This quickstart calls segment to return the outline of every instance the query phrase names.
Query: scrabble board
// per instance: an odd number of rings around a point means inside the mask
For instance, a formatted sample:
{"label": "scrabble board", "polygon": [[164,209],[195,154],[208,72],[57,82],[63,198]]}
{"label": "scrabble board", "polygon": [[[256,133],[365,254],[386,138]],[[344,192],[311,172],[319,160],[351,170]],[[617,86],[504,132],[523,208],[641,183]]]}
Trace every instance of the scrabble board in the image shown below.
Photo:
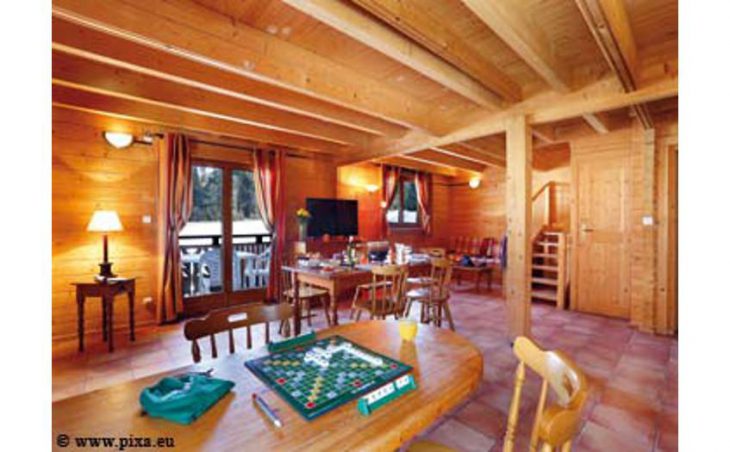
{"label": "scrabble board", "polygon": [[307,420],[313,419],[331,410],[398,378],[413,369],[409,366],[351,342],[340,336],[332,336],[245,362],[245,366],[268,386],[274,390]]}

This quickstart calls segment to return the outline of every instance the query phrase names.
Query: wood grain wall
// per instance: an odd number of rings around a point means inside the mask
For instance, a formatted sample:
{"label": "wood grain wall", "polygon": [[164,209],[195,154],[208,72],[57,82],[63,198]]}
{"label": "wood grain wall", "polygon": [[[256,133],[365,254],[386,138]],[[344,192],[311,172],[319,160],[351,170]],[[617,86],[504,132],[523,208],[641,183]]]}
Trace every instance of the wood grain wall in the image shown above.
{"label": "wood grain wall", "polygon": [[[101,208],[118,210],[125,231],[110,236],[110,257],[118,274],[137,278],[136,316],[137,326],[155,324],[154,305],[157,301],[158,269],[160,258],[156,213],[158,206],[158,146],[135,145],[121,151],[108,146],[101,136],[104,130],[128,131],[139,135],[149,130],[158,131],[158,127],[57,107],[53,108],[52,192],[52,256],[53,262],[52,285],[52,331],[54,345],[76,337],[76,312],[75,293],[71,283],[75,281],[87,281],[97,273],[102,250],[100,235],[86,232],[86,226],[94,210]],[[330,158],[293,152],[285,159],[287,178],[286,183],[287,241],[297,240],[296,209],[303,206],[307,197],[335,197],[337,184],[336,169]],[[253,163],[249,152],[204,144],[193,144],[193,155],[202,158],[234,161],[247,165]],[[86,304],[87,332],[100,332],[100,304],[97,299],[89,299]],[[127,306],[119,301],[115,306],[115,318],[126,318]],[[126,331],[126,322],[118,321],[115,327]],[[220,140],[233,145],[233,140],[209,137],[210,141]],[[150,214],[151,224],[143,223],[142,217]],[[149,297],[154,303],[146,307],[142,301]]]}
{"label": "wood grain wall", "polygon": [[[629,249],[629,261],[630,323],[643,331],[670,334],[676,331],[676,273],[671,270],[676,267],[676,178],[670,177],[677,160],[672,161],[671,154],[677,143],[677,116],[670,116],[655,118],[655,131],[647,134],[638,124],[603,135],[597,135],[575,140],[572,144],[574,154],[589,155],[611,147],[629,149],[626,165],[629,171],[629,195],[626,200],[630,226],[628,233]],[[654,219],[654,225],[645,225],[642,218],[650,214]],[[670,218],[674,214],[675,226],[671,228]]]}
{"label": "wood grain wall", "polygon": [[[155,310],[143,307],[143,298],[156,296],[157,285],[158,245],[156,218],[158,182],[157,146],[135,145],[123,150],[117,150],[107,145],[102,136],[103,130],[121,130],[137,133],[144,131],[142,126],[130,122],[54,107],[52,114],[52,259],[52,334],[55,339],[74,337],[76,333],[76,310],[75,293],[71,283],[75,281],[87,281],[98,272],[98,264],[102,256],[102,239],[99,234],[86,232],[86,227],[94,210],[102,208],[117,210],[125,231],[110,235],[110,259],[114,264],[114,271],[122,275],[137,278],[136,319],[140,325],[153,323]],[[86,303],[87,331],[100,331],[101,304],[97,299],[88,299]],[[115,304],[115,317],[123,320],[127,314],[126,302]],[[143,215],[150,215],[153,222],[149,224],[142,223]],[[125,322],[119,321],[116,326],[126,328]]]}
{"label": "wood grain wall", "polygon": [[[377,165],[367,163],[361,164],[344,166],[337,169],[337,197],[341,199],[354,199],[358,201],[358,218],[361,237],[366,240],[379,240],[383,239],[382,225],[384,218],[380,204],[382,197],[382,168]],[[450,233],[450,213],[449,200],[451,185],[451,179],[440,175],[434,175],[432,184],[432,233],[428,237],[419,229],[391,229],[387,237],[390,241],[407,243],[415,247],[430,246],[444,246]],[[373,192],[366,190],[368,185],[378,186],[377,190]]]}

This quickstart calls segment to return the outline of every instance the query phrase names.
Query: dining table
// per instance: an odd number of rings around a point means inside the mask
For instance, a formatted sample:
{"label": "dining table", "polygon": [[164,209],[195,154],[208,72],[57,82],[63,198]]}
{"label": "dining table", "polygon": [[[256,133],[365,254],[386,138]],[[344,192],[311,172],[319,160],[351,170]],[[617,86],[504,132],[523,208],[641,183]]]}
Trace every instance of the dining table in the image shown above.
{"label": "dining table", "polygon": [[[294,333],[299,334],[301,330],[301,307],[297,296],[300,286],[304,284],[328,290],[330,297],[331,320],[334,325],[338,325],[338,301],[343,294],[353,289],[359,285],[368,283],[372,281],[372,268],[384,264],[370,263],[364,263],[351,266],[334,266],[327,268],[322,266],[296,265],[286,265],[281,268],[295,275],[294,291],[295,295],[295,308]],[[409,269],[409,275],[425,275],[431,270],[430,259],[407,262]]]}
{"label": "dining table", "polygon": [[[482,380],[484,363],[481,351],[466,338],[452,331],[419,324],[417,333],[412,341],[403,340],[400,335],[398,322],[393,320],[372,320],[341,325],[317,332],[317,338],[339,335],[357,344],[411,366],[417,388],[378,408],[369,415],[362,415],[357,408],[357,400],[353,400],[309,422],[248,371],[244,364],[246,360],[267,355],[266,347],[262,346],[217,359],[122,383],[88,393],[55,402],[52,406],[52,437],[55,444],[75,445],[78,438],[113,438],[117,448],[122,437],[161,443],[181,450],[395,450],[426,429],[442,416],[461,404],[478,390]],[[201,370],[212,367],[212,376],[235,382],[232,390],[190,425],[181,425],[143,414],[139,401],[140,392],[166,376]],[[254,393],[264,398],[283,424],[279,429],[256,407],[251,397]]]}

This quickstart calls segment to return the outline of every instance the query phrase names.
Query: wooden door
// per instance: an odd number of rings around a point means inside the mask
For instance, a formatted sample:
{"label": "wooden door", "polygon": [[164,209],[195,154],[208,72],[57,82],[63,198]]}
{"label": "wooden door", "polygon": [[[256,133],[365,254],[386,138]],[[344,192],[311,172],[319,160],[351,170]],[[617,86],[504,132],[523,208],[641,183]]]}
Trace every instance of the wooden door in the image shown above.
{"label": "wooden door", "polygon": [[629,225],[628,218],[629,182],[629,161],[627,151],[613,150],[606,152],[578,155],[573,158],[573,176],[575,191],[574,235],[576,243],[572,298],[577,310],[624,318],[630,316],[629,277]]}

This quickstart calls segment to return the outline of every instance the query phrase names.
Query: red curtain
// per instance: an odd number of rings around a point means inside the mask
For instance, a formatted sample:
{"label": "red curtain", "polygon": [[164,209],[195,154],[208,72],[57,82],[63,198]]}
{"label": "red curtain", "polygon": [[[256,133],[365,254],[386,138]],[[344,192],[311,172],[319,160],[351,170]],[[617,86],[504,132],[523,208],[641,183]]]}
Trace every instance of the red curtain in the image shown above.
{"label": "red curtain", "polygon": [[415,184],[419,211],[421,219],[421,226],[424,232],[428,235],[430,235],[432,230],[431,211],[431,200],[432,178],[430,173],[422,172],[417,172],[415,176]]}
{"label": "red curtain", "polygon": [[383,187],[382,194],[382,199],[385,207],[383,209],[383,217],[382,229],[383,237],[387,237],[389,228],[387,218],[387,212],[389,208],[394,200],[400,174],[400,168],[384,165],[382,169],[382,183]]}
{"label": "red curtain", "polygon": [[277,295],[280,282],[280,271],[284,255],[285,241],[285,224],[286,226],[284,191],[284,151],[262,150],[257,148],[254,152],[254,181],[258,206],[267,229],[273,234],[267,295],[268,300],[274,299]]}
{"label": "red curtain", "polygon": [[179,247],[178,242],[179,234],[191,215],[192,209],[191,154],[188,139],[185,135],[171,133],[166,136],[165,148],[160,154],[160,194],[162,218],[164,223],[162,227],[164,248],[164,258],[162,270],[160,302],[157,309],[157,318],[159,324],[176,320],[183,310],[182,279]]}

